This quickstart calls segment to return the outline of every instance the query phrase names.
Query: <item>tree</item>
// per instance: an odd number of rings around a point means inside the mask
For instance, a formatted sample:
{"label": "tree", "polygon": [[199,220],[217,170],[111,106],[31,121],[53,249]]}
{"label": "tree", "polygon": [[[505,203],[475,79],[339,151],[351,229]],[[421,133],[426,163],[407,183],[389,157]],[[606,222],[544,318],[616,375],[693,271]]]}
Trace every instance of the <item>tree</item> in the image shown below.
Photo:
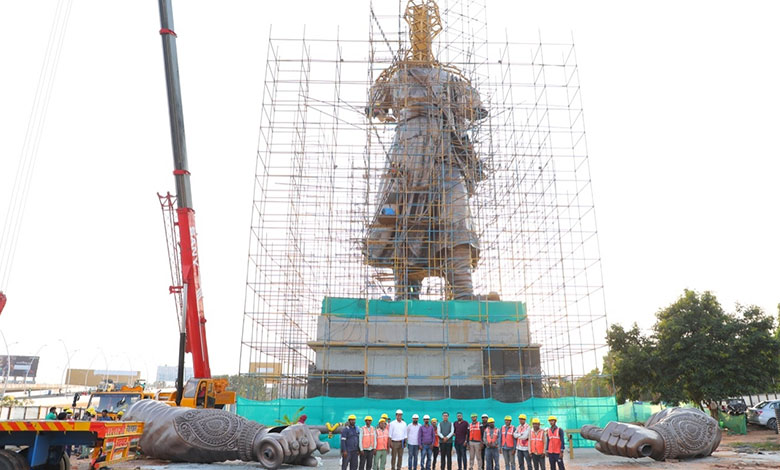
{"label": "tree", "polygon": [[780,375],[780,340],[773,335],[774,319],[755,306],[745,307],[738,305],[735,314],[725,313],[712,292],[699,293],[686,289],[676,302],[657,312],[657,320],[649,336],[642,335],[637,326],[626,332],[620,325],[612,325],[607,336],[609,373],[613,374],[618,399],[643,399],[649,395],[654,402],[678,403],[682,401],[691,401],[700,405],[706,400],[767,391],[772,385],[773,379]]}
{"label": "tree", "polygon": [[604,359],[604,372],[612,376],[614,381],[616,398],[621,403],[627,400],[636,400],[640,399],[647,400],[649,397],[655,369],[650,341],[642,335],[636,323],[627,332],[621,325],[612,324],[607,334],[607,343],[610,351]]}

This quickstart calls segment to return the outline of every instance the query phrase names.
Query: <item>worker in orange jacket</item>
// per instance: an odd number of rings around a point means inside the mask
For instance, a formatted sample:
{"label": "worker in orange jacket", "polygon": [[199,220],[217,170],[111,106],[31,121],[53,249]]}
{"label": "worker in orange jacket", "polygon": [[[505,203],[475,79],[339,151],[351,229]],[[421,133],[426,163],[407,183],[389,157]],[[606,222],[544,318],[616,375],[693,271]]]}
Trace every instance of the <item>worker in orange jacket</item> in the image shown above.
{"label": "worker in orange jacket", "polygon": [[529,433],[529,451],[534,470],[545,470],[545,451],[546,445],[545,430],[541,427],[539,418],[533,418],[531,421],[532,427]]}
{"label": "worker in orange jacket", "polygon": [[555,416],[551,416],[547,419],[550,425],[546,433],[547,441],[546,448],[547,454],[550,464],[550,470],[565,470],[563,459],[563,452],[565,449],[564,433],[562,429],[557,426],[557,419]]}

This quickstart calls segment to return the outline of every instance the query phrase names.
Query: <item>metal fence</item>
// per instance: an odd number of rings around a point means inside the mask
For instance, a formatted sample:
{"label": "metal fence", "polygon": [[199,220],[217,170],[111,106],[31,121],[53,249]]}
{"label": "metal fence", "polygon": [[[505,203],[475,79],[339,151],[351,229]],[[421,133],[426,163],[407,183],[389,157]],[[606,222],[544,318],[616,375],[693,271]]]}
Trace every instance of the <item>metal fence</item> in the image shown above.
{"label": "metal fence", "polygon": [[[48,412],[50,406],[13,406],[9,407],[0,407],[0,420],[43,420]],[[76,415],[82,415],[84,410],[83,408],[75,408],[74,411]]]}

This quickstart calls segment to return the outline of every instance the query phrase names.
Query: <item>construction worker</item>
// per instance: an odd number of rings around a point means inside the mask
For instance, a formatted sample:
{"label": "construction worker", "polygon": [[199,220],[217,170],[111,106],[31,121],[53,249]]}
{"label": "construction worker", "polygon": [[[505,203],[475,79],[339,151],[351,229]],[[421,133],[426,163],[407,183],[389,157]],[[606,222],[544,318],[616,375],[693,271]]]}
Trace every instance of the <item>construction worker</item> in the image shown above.
{"label": "construction worker", "polygon": [[469,424],[468,445],[469,443],[468,453],[469,459],[468,470],[474,470],[474,461],[477,460],[477,469],[482,469],[482,451],[483,447],[482,442],[482,429],[480,424],[477,420],[477,413],[471,413],[471,423]]}
{"label": "construction worker", "polygon": [[452,470],[452,461],[451,456],[453,444],[454,428],[453,424],[449,420],[449,412],[442,412],[442,420],[438,425],[437,434],[440,440],[441,470]]}
{"label": "construction worker", "polygon": [[[433,461],[432,468],[435,469],[440,448],[440,440],[437,433],[435,436],[433,448]],[[438,428],[438,421],[435,417],[431,419],[431,424],[434,428]]]}
{"label": "construction worker", "polygon": [[524,470],[527,463],[527,465],[529,470],[531,470],[531,460],[529,450],[529,440],[530,427],[526,422],[527,418],[525,414],[519,414],[519,423],[515,428],[514,436],[516,440],[516,450],[518,461],[518,466],[519,470]]}
{"label": "construction worker", "polygon": [[484,430],[483,435],[483,442],[485,449],[486,470],[499,470],[499,452],[501,435],[499,429],[495,427],[495,422],[494,418],[487,418],[487,426]]}
{"label": "construction worker", "polygon": [[436,439],[436,428],[430,424],[430,416],[426,414],[423,417],[423,424],[419,430],[420,460],[420,468],[423,470],[431,470],[432,449]]}
{"label": "construction worker", "polygon": [[377,436],[376,429],[371,425],[373,418],[370,416],[364,416],[365,426],[361,427],[359,431],[359,470],[371,470],[373,458],[376,453],[377,441]]}
{"label": "construction worker", "polygon": [[56,420],[57,418],[56,407],[51,407],[49,410],[48,414],[45,416],[45,420]]}
{"label": "construction worker", "polygon": [[545,433],[544,429],[540,427],[540,420],[536,418],[531,419],[532,428],[529,432],[529,452],[534,469],[532,470],[545,470],[545,448],[546,446]]}
{"label": "construction worker", "polygon": [[[482,422],[480,426],[482,433],[483,438],[485,429],[488,427],[488,419],[489,419],[488,415],[483,413],[481,417]],[[483,444],[481,451],[481,470],[485,470],[485,447]]]}
{"label": "construction worker", "polygon": [[403,453],[406,442],[407,425],[403,419],[403,411],[399,408],[396,412],[396,419],[389,424],[389,434],[391,455],[391,470],[401,470]]}
{"label": "construction worker", "polygon": [[57,420],[67,420],[71,419],[73,412],[74,411],[70,408],[66,407],[57,415]]}
{"label": "construction worker", "polygon": [[408,462],[407,464],[408,470],[417,470],[418,461],[420,428],[421,426],[418,422],[419,418],[419,414],[412,414],[412,423],[407,426],[407,432],[406,434],[408,450]]}
{"label": "construction worker", "polygon": [[116,420],[119,421],[121,421],[124,414],[124,411],[119,411],[117,414]]}
{"label": "construction worker", "polygon": [[346,470],[348,464],[350,470],[357,470],[358,466],[359,442],[359,432],[355,425],[356,417],[354,414],[348,417],[348,422],[347,426],[342,427],[341,434],[341,447],[342,461],[341,470]]}
{"label": "construction worker", "polygon": [[[385,470],[388,451],[389,449],[389,431],[387,427],[387,420],[383,417],[379,421],[376,431],[376,451],[373,463],[373,470]],[[384,413],[383,416],[388,416]]]}
{"label": "construction worker", "polygon": [[512,419],[510,415],[506,415],[504,420],[505,424],[501,427],[500,444],[501,451],[504,461],[504,466],[505,470],[515,470],[515,440],[514,435],[515,429],[512,423]]}
{"label": "construction worker", "polygon": [[457,470],[466,470],[467,462],[466,453],[466,449],[468,445],[469,424],[463,418],[462,412],[458,412],[456,415],[456,420],[453,424],[454,430],[454,444],[456,453],[457,465]]}
{"label": "construction worker", "polygon": [[564,433],[562,429],[557,426],[557,418],[551,415],[548,419],[550,426],[547,431],[546,436],[547,436],[546,451],[550,464],[550,470],[557,470],[555,469],[565,470],[563,459],[563,452],[565,449]]}
{"label": "construction worker", "polygon": [[101,416],[97,418],[97,421],[112,421],[112,418],[109,416],[107,408],[101,411]]}

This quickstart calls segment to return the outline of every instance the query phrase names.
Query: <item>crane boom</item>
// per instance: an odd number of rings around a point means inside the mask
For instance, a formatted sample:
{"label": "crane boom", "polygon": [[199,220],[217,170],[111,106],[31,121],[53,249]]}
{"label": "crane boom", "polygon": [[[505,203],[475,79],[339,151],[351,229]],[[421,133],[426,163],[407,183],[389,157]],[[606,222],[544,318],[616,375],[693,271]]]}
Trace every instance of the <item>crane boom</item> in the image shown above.
{"label": "crane boom", "polygon": [[[173,153],[174,169],[173,173],[176,181],[177,221],[180,247],[182,287],[185,297],[183,301],[185,308],[185,350],[192,354],[194,376],[201,378],[211,378],[205,327],[206,322],[202,296],[197,245],[197,233],[195,225],[195,214],[192,204],[190,173],[188,169],[186,146],[176,44],[176,35],[174,30],[171,0],[159,0],[161,26],[160,33],[162,40]],[[178,386],[181,391],[183,364],[180,364]],[[184,355],[180,354],[180,363]]]}

